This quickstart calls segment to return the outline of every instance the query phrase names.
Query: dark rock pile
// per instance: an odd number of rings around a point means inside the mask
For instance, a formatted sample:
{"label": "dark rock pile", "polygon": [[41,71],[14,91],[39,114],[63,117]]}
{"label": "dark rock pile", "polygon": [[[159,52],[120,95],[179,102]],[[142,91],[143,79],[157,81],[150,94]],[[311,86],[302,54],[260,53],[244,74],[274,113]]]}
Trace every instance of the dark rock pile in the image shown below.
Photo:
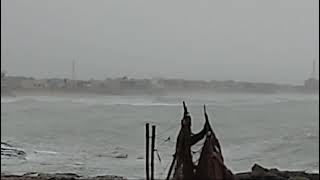
{"label": "dark rock pile", "polygon": [[83,177],[73,173],[58,173],[54,174],[32,173],[26,173],[28,174],[20,175],[8,175],[2,174],[1,176],[1,180],[125,180],[126,178],[121,177],[117,176],[109,175],[93,177]]}
{"label": "dark rock pile", "polygon": [[254,165],[251,172],[240,173],[236,174],[236,178],[239,180],[319,180],[319,174],[313,173],[308,173],[301,171],[280,171],[277,169],[267,169],[257,164],[254,164]]}

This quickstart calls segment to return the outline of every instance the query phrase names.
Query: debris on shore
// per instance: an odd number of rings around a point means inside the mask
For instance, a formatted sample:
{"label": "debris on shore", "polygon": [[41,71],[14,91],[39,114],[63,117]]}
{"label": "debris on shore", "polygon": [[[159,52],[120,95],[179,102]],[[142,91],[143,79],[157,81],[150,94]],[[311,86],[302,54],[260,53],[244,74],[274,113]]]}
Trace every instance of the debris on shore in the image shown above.
{"label": "debris on shore", "polygon": [[126,178],[118,176],[110,175],[101,176],[91,177],[83,177],[73,173],[59,173],[53,174],[35,173],[27,173],[23,175],[11,175],[1,174],[1,180],[126,180]]}

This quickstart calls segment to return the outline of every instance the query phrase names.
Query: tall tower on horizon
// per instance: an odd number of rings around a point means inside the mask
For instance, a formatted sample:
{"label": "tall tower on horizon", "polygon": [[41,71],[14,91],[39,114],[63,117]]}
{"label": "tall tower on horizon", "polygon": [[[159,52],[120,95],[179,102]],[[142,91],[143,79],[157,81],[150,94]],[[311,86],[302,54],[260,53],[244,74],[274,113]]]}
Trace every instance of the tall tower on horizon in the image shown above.
{"label": "tall tower on horizon", "polygon": [[313,67],[312,72],[312,77],[316,79],[316,63],[314,59],[313,61],[313,65],[312,69]]}
{"label": "tall tower on horizon", "polygon": [[313,63],[311,77],[310,77],[306,80],[304,82],[304,87],[308,90],[316,91],[319,90],[319,81],[316,74],[316,63],[314,59]]}
{"label": "tall tower on horizon", "polygon": [[73,60],[72,63],[72,80],[76,80],[76,77],[75,72],[76,74],[75,69],[75,60]]}
{"label": "tall tower on horizon", "polygon": [[317,79],[316,70],[316,62],[317,61],[313,60],[312,68],[311,77],[309,78],[313,79]]}

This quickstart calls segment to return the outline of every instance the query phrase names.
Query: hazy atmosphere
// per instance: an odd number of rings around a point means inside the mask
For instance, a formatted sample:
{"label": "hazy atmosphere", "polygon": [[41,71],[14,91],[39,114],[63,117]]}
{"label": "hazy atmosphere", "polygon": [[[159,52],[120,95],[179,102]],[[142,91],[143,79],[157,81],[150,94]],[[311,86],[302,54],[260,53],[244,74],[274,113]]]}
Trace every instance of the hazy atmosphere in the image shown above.
{"label": "hazy atmosphere", "polygon": [[21,75],[41,78],[50,77],[71,77],[71,61],[76,60],[76,75],[78,79],[101,79],[126,75],[130,77],[143,78],[159,77],[213,80],[225,80],[229,79],[247,81],[279,82],[300,84],[310,75],[313,59],[318,63],[319,23],[319,2],[315,0],[277,0],[259,1],[253,0],[203,1],[110,1],[58,0],[54,1],[40,0],[1,0],[1,60],[2,70],[6,70],[9,75]]}
{"label": "hazy atmosphere", "polygon": [[123,180],[128,179],[165,180],[251,180],[256,179],[291,180],[296,179],[319,180],[319,16],[319,0],[210,0],[206,1],[96,0],[1,0],[1,179],[8,180],[84,180]]}

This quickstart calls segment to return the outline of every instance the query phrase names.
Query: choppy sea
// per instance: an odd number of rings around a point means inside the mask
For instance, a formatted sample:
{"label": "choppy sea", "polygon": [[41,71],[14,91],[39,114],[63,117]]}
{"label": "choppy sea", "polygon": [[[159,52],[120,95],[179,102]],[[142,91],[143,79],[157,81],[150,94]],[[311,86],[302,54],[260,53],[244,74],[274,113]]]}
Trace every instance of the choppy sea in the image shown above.
{"label": "choppy sea", "polygon": [[[156,155],[156,178],[165,178],[174,151],[175,141],[179,128],[182,115],[182,100],[186,101],[193,120],[193,132],[199,131],[204,123],[204,119],[202,105],[206,104],[211,123],[215,132],[221,143],[226,165],[234,172],[248,171],[255,162],[264,166],[289,170],[305,170],[311,172],[319,172],[319,96],[302,94],[275,94],[271,95],[253,94],[224,94],[194,95],[148,96],[105,96],[97,95],[33,96],[1,97],[1,142],[5,142],[18,149],[25,151],[26,155],[22,157],[15,157],[1,156],[1,172],[20,174],[27,172],[43,172],[47,173],[66,172],[71,172],[87,176],[106,175],[119,175],[134,178],[144,177],[145,171],[145,162],[144,158],[145,146],[145,123],[149,122],[157,126],[157,133],[156,146],[160,159]],[[170,136],[170,141],[164,142]]]}

